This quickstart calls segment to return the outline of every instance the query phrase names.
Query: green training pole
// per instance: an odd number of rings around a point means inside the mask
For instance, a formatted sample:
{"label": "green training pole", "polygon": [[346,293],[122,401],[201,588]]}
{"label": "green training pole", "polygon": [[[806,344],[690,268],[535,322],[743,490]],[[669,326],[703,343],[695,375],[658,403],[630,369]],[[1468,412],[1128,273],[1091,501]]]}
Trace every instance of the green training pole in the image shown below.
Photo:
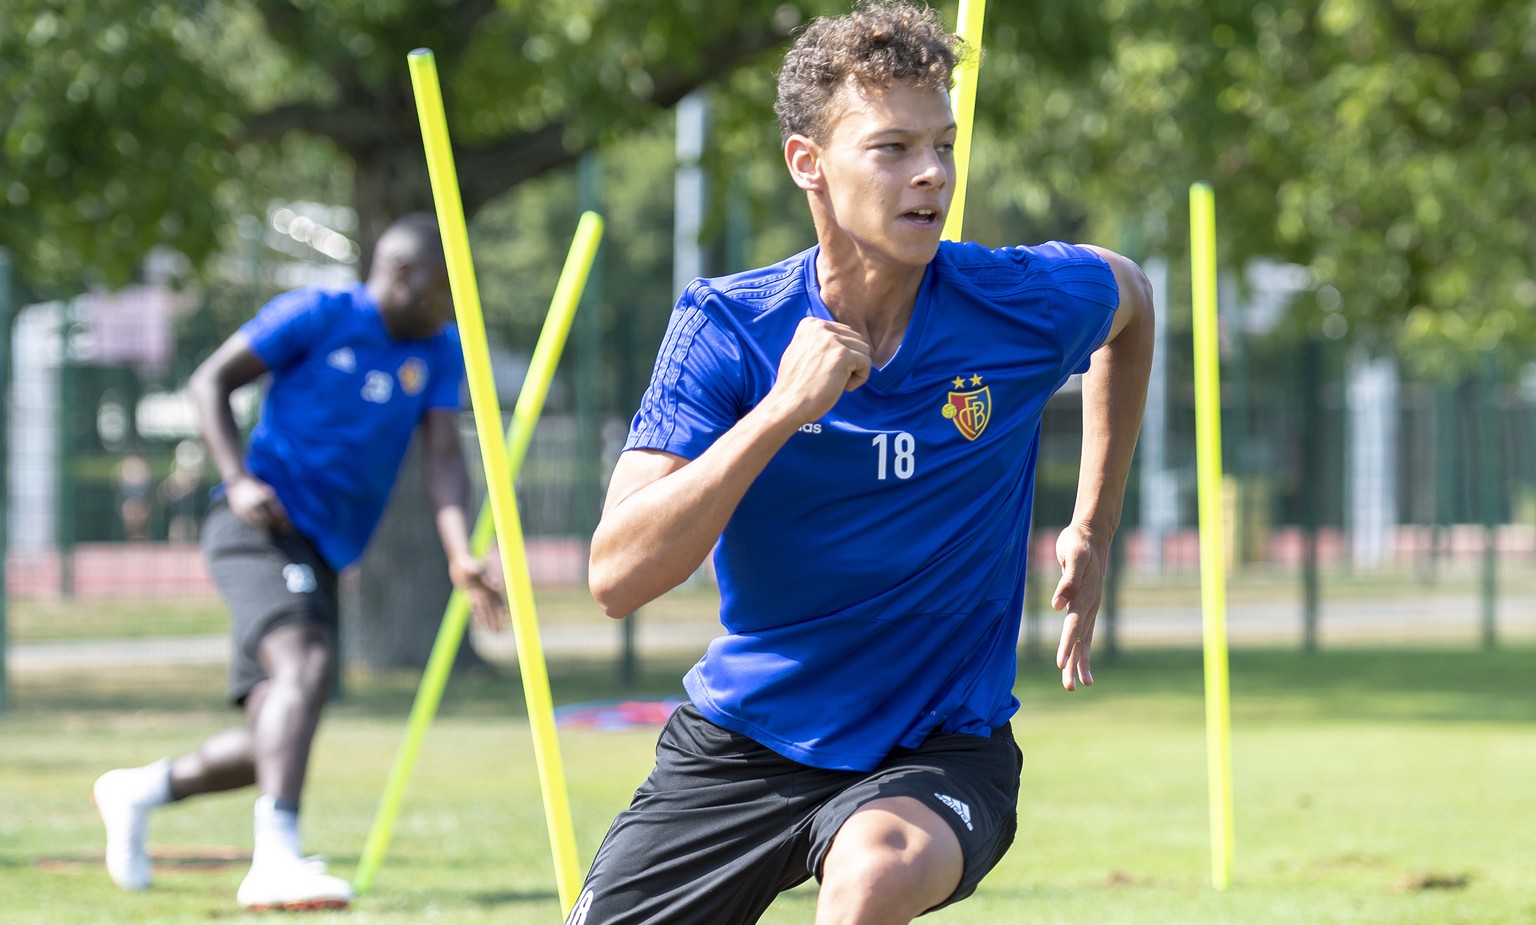
{"label": "green training pole", "polygon": [[1205,676],[1208,776],[1213,887],[1221,891],[1230,886],[1234,832],[1230,750],[1230,700],[1224,564],[1224,532],[1221,491],[1222,477],[1217,292],[1214,198],[1210,185],[1197,182],[1190,189],[1194,359],[1199,527]]}
{"label": "green training pole", "polygon": [[[360,894],[370,889],[389,847],[406,786],[413,771],[426,733],[435,716],[469,620],[468,597],[456,587],[451,594],[408,720],[407,730],[386,785],[353,881]],[[519,396],[506,437],[509,482],[515,482],[524,459],[590,273],[605,223],[595,212],[583,213]],[[484,556],[495,533],[488,498],[479,511],[471,539],[473,553]]]}
{"label": "green training pole", "polygon": [[[435,717],[469,620],[469,598],[456,587],[451,595],[418,688],[405,735],[387,782],[353,881],[359,893],[369,890],[384,860],[410,777],[427,731]],[[536,345],[507,432],[507,482],[516,482],[563,350],[603,233],[603,219],[594,212],[585,212],[579,224]],[[484,556],[496,532],[488,498],[481,508],[470,543],[475,555]]]}
{"label": "green training pole", "polygon": [[483,318],[434,57],[429,49],[416,49],[407,58],[454,301],[489,499],[508,596],[545,812],[558,893],[563,908],[570,909],[579,883],[574,838],[546,667],[540,642],[523,533],[511,481],[501,478],[510,471],[507,450],[501,440],[501,414],[493,380]]}
{"label": "green training pole", "polygon": [[942,234],[946,240],[961,240],[969,167],[969,158],[973,133],[974,110],[978,84],[985,10],[985,0],[960,0],[958,15],[958,33],[965,43],[967,56],[957,65],[951,99],[957,129],[954,150],[956,170],[954,194]]}

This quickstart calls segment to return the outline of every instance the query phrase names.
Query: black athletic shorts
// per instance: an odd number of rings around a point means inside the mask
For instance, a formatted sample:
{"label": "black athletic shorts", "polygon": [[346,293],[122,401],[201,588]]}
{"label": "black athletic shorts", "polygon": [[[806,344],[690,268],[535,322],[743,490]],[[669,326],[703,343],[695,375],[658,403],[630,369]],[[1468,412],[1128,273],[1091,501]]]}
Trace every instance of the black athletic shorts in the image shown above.
{"label": "black athletic shorts", "polygon": [[307,539],[297,532],[275,533],[253,525],[239,518],[222,498],[215,501],[206,516],[202,533],[202,545],[209,571],[230,612],[231,646],[229,697],[234,704],[241,706],[253,687],[267,677],[256,656],[262,638],[278,626],[305,621],[323,626],[335,637],[339,623],[338,583],[336,574]]}
{"label": "black athletic shorts", "polygon": [[966,866],[958,889],[939,908],[969,896],[1011,845],[1014,838],[1022,757],[1007,724],[989,738],[958,734],[933,734],[915,749],[898,748],[872,772],[833,771],[806,766],[780,755],[751,739],[706,721],[691,703],[684,703],[672,716],[658,740],[656,768],[609,830],[565,925],[746,925],[757,922],[777,894],[820,874],[821,863],[838,829],[862,805],[878,798],[905,796],[920,800],[949,822],[961,843]]}

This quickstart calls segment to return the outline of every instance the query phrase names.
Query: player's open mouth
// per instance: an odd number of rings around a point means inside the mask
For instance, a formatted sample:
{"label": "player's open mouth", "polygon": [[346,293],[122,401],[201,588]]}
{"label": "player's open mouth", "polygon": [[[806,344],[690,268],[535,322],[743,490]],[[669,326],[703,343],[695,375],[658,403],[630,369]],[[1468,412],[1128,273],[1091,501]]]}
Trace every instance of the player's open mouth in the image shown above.
{"label": "player's open mouth", "polygon": [[938,215],[936,211],[929,209],[918,209],[903,213],[902,217],[908,220],[925,225],[931,225],[937,221]]}

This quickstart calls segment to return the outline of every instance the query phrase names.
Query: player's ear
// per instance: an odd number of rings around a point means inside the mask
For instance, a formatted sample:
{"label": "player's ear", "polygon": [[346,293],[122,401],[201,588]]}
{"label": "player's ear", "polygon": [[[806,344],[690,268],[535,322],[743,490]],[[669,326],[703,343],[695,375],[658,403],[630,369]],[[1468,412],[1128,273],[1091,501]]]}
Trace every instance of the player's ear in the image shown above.
{"label": "player's ear", "polygon": [[803,190],[810,191],[822,189],[824,185],[822,166],[822,152],[820,146],[809,137],[799,134],[793,134],[785,142],[784,157],[791,176],[796,185]]}
{"label": "player's ear", "polygon": [[413,272],[413,264],[410,260],[402,259],[392,260],[389,269],[391,281],[399,285],[407,285]]}
{"label": "player's ear", "polygon": [[414,268],[413,263],[409,260],[401,259],[390,262],[388,278],[391,290],[399,294],[402,299],[407,298],[415,288],[413,284]]}

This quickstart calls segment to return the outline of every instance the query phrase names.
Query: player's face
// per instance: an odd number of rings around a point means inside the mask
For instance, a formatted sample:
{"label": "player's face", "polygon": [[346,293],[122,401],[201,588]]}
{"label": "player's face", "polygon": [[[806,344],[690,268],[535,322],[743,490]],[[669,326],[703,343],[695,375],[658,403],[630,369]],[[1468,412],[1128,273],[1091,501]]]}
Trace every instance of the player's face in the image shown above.
{"label": "player's face", "polygon": [[402,316],[410,337],[427,337],[435,334],[455,319],[446,270],[440,261],[425,260],[406,264],[400,278]]}
{"label": "player's face", "polygon": [[834,101],[842,110],[820,152],[826,193],[836,227],[861,251],[881,255],[895,263],[911,266],[927,265],[935,255],[953,194],[955,125],[947,94],[940,90],[924,90],[901,80],[886,88],[844,87]]}

